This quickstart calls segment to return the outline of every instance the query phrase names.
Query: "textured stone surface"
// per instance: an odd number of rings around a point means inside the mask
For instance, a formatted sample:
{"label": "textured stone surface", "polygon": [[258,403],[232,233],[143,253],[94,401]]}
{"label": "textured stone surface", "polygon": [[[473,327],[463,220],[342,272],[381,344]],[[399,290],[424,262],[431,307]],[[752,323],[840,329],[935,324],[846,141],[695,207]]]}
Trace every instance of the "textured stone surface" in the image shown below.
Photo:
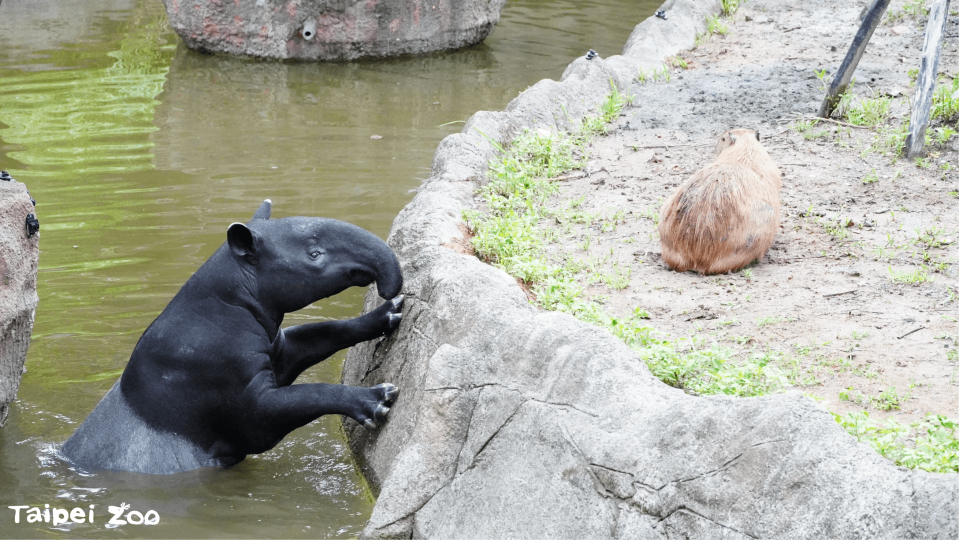
{"label": "textured stone surface", "polygon": [[[356,347],[348,353],[343,382],[367,386],[390,381],[403,392],[382,429],[369,433],[348,420],[344,425],[364,472],[379,496],[364,538],[955,538],[959,532],[959,477],[900,469],[848,435],[812,401],[794,394],[745,399],[691,396],[656,381],[633,352],[611,334],[561,313],[542,312],[531,306],[513,277],[447,247],[460,237],[461,211],[473,207],[472,193],[482,181],[494,148],[478,131],[504,144],[527,128],[565,128],[606,99],[610,78],[627,92],[639,66],[651,66],[691,45],[692,36],[704,29],[703,15],[719,10],[719,1],[675,0],[668,11],[669,20],[650,19],[637,26],[623,56],[572,62],[560,82],[542,81],[513,101],[505,111],[474,114],[462,133],[445,138],[436,152],[430,177],[396,219],[388,241],[403,264],[407,307],[400,330],[389,339]],[[366,308],[380,303],[372,292]]]}
{"label": "textured stone surface", "polygon": [[291,0],[248,0],[229,2],[202,0],[191,2],[180,0],[164,0],[171,25],[191,49],[268,58],[314,60],[350,60],[366,57],[385,57],[465,47],[483,41],[498,21],[505,0],[328,0],[311,1]]}
{"label": "textured stone surface", "polygon": [[27,215],[35,212],[24,183],[0,181],[0,427],[5,422],[9,411],[9,404],[15,399],[21,378],[25,371],[24,364],[33,324],[35,311],[38,301],[36,289],[39,249],[39,233],[28,238],[25,224]]}

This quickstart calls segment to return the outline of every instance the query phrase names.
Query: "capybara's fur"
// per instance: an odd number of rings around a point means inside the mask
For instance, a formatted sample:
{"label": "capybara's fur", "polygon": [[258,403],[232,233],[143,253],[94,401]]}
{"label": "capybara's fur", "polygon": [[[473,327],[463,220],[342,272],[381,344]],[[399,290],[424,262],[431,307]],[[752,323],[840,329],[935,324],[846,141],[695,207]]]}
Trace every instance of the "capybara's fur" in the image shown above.
{"label": "capybara's fur", "polygon": [[692,176],[674,192],[661,208],[659,228],[663,261],[671,268],[680,272],[691,270],[706,274],[714,274],[737,270],[764,256],[772,244],[779,225],[781,176],[779,169],[760,143],[758,132],[746,129],[738,129],[724,133],[716,146],[717,160]]}

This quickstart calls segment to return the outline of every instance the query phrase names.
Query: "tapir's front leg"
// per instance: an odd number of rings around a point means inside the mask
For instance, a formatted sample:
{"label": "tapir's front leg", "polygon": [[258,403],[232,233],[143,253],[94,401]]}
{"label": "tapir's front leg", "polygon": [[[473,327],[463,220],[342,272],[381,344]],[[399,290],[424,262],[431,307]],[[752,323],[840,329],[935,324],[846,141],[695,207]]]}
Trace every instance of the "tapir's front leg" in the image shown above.
{"label": "tapir's front leg", "polygon": [[403,299],[402,295],[384,303],[378,308],[362,316],[352,319],[308,324],[282,329],[272,357],[277,386],[288,386],[306,369],[324,360],[336,352],[361,342],[376,338],[388,334],[400,324]]}
{"label": "tapir's front leg", "polygon": [[311,383],[269,389],[259,394],[249,414],[244,416],[241,433],[245,453],[260,453],[270,449],[290,432],[324,415],[333,414],[348,416],[369,429],[375,429],[379,423],[385,419],[399,391],[393,384],[382,384],[369,388],[355,387],[337,384]]}

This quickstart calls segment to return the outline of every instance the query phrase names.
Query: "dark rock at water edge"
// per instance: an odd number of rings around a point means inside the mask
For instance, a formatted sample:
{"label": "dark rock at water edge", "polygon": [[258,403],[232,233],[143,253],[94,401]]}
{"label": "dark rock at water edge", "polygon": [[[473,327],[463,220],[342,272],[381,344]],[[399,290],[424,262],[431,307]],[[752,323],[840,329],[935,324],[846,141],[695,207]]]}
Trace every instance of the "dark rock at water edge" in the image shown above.
{"label": "dark rock at water edge", "polygon": [[190,48],[200,51],[279,59],[338,61],[424,53],[465,47],[483,41],[498,21],[505,0],[372,0],[356,1],[330,0],[312,1],[290,0],[253,0],[238,2],[164,0],[171,25]]}
{"label": "dark rock at water edge", "polygon": [[33,325],[38,298],[36,290],[39,252],[39,233],[30,234],[28,216],[35,216],[35,209],[30,196],[24,184],[17,182],[4,175],[0,183],[0,427],[8,417],[10,403],[15,399],[22,375],[26,372],[24,365]]}

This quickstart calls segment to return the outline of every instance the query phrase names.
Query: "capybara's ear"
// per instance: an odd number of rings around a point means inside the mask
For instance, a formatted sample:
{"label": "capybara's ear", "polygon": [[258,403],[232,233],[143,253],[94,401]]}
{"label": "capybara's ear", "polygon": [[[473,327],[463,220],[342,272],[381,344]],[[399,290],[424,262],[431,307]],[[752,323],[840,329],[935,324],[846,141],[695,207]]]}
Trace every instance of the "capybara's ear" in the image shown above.
{"label": "capybara's ear", "polygon": [[737,140],[738,136],[734,134],[730,134],[730,141],[731,143],[735,143]]}
{"label": "capybara's ear", "polygon": [[265,199],[261,205],[254,214],[252,220],[262,219],[266,220],[270,218],[271,214],[271,199]]}
{"label": "capybara's ear", "polygon": [[241,223],[232,223],[228,229],[227,233],[229,246],[234,254],[239,257],[244,257],[255,253],[256,249],[253,232],[245,225]]}
{"label": "capybara's ear", "polygon": [[760,141],[760,134],[758,130],[756,131],[755,132],[756,140],[759,141]]}

